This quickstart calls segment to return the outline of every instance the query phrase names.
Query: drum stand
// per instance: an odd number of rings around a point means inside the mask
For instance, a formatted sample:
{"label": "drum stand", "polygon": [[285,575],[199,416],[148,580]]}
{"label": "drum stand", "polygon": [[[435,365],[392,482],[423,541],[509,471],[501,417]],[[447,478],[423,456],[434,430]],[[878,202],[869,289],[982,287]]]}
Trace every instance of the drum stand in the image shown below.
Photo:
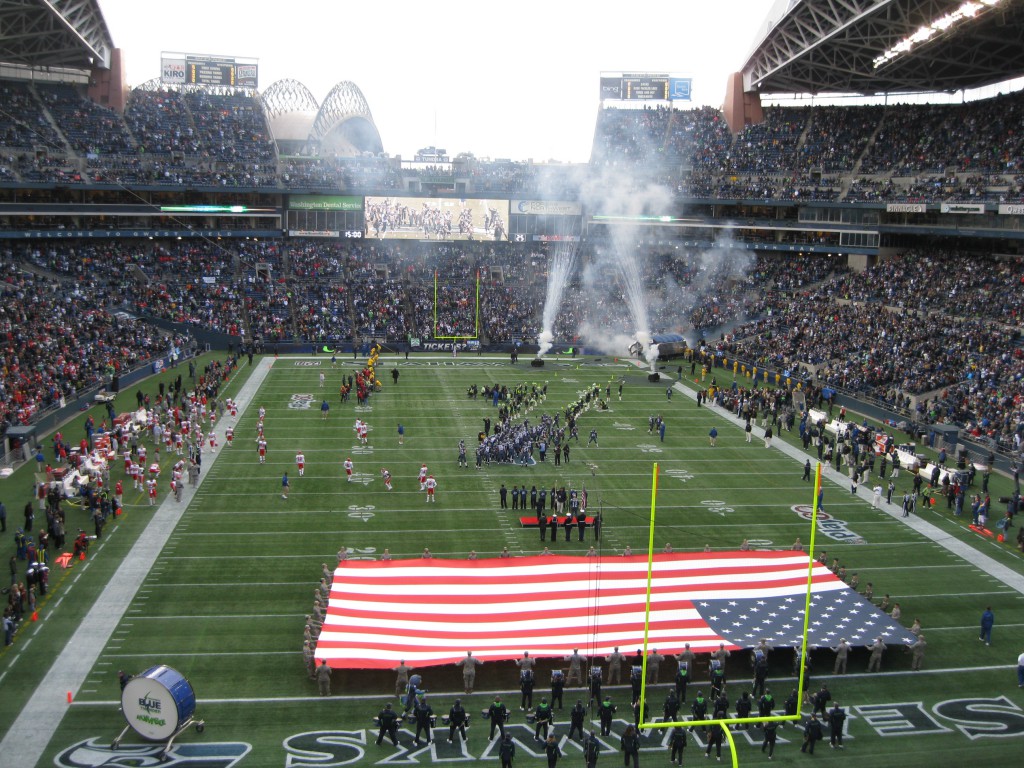
{"label": "drum stand", "polygon": [[[161,762],[165,761],[175,739],[190,727],[194,726],[197,733],[202,733],[205,728],[205,721],[201,720],[197,720],[193,717],[189,717],[186,721],[181,724],[178,728],[164,743],[164,749],[156,756]],[[131,725],[126,725],[119,735],[111,742],[111,749],[116,751],[125,736],[132,727]]]}

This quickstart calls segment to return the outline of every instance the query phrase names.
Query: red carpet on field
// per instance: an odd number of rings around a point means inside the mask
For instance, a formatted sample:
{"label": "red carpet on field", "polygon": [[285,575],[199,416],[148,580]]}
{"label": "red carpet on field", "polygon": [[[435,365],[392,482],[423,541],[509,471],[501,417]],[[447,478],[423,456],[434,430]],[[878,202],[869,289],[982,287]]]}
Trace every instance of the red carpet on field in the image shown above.
{"label": "red carpet on field", "polygon": [[[536,658],[566,656],[576,648],[587,655],[609,654],[616,645],[626,654],[642,645],[647,581],[647,557],[534,556],[512,559],[345,561],[335,571],[325,623],[315,653],[333,668],[389,668],[403,659],[413,668],[453,663],[470,651],[482,661],[515,660],[528,650]],[[680,652],[687,641],[695,652],[715,650],[723,641],[731,649],[754,646],[765,637],[776,647],[800,645],[807,580],[808,555],[791,551],[761,552],[656,554],[652,579],[649,646],[665,654]],[[880,636],[889,643],[912,644],[913,636],[821,565],[814,564],[809,645],[836,645],[841,637],[852,644],[867,643]]]}

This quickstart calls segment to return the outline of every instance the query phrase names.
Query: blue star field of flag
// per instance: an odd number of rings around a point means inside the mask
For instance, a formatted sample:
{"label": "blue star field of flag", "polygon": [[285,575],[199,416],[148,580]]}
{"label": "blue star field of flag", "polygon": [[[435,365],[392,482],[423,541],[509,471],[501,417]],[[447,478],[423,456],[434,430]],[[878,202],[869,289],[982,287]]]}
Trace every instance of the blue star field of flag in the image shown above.
{"label": "blue star field of flag", "polygon": [[[735,645],[742,647],[753,647],[763,638],[776,647],[798,647],[801,641],[805,599],[803,595],[741,599],[697,600],[694,605],[712,629]],[[880,636],[886,644],[909,645],[917,640],[909,631],[872,603],[850,588],[846,588],[814,593],[812,597],[808,635],[808,647],[836,647],[842,638],[852,645],[869,644]]]}

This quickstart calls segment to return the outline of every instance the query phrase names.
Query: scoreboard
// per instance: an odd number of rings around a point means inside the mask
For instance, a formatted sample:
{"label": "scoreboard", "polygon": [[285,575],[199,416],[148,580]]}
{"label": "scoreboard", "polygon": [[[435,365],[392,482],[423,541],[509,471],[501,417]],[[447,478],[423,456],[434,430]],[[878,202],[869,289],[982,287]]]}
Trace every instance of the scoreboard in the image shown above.
{"label": "scoreboard", "polygon": [[222,87],[256,88],[258,84],[258,60],[195,54],[161,53],[161,83],[165,85],[200,85]]}
{"label": "scoreboard", "polygon": [[669,100],[669,78],[665,76],[654,76],[638,74],[622,76],[622,98],[626,100],[644,100],[648,101],[659,100]]}
{"label": "scoreboard", "polygon": [[600,79],[600,99],[605,100],[648,101],[691,101],[692,79],[665,73],[616,73],[602,72]]}
{"label": "scoreboard", "polygon": [[515,243],[542,242],[580,242],[582,234],[582,207],[579,202],[567,201],[533,200],[511,200],[510,206],[509,241]]}

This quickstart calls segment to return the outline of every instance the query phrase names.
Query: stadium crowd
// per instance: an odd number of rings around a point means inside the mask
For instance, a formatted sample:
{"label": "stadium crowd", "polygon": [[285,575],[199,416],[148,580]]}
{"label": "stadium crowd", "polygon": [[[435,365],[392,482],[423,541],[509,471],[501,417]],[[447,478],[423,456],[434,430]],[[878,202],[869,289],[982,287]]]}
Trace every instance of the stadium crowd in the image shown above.
{"label": "stadium crowd", "polygon": [[[765,107],[765,120],[731,135],[718,109],[604,108],[599,112],[589,172],[619,178],[621,187],[642,189],[655,182],[683,197],[737,199],[901,201],[1024,201],[1024,177],[1020,174],[1024,142],[1016,128],[1024,111],[1024,97],[1020,92],[958,105],[929,105]],[[124,116],[90,102],[72,85],[0,81],[0,178],[15,182],[152,186],[243,187],[256,189],[390,191],[404,188],[406,180],[451,189],[462,179],[476,192],[519,193],[543,189],[546,194],[578,196],[588,170],[572,166],[542,166],[505,159],[481,160],[466,154],[442,170],[400,165],[397,158],[333,155],[279,157],[260,95],[254,92],[139,87],[131,91]]]}
{"label": "stadium crowd", "polygon": [[0,306],[0,409],[0,421],[3,431],[13,425],[27,425],[42,411],[71,399],[87,389],[109,383],[112,377],[137,366],[154,356],[165,354],[175,341],[161,336],[152,326],[141,321],[116,316],[104,306],[105,295],[100,291],[94,295],[87,281],[70,286],[34,273],[5,253],[0,259],[1,283],[4,300]]}
{"label": "stadium crowd", "polygon": [[[580,251],[580,267],[569,277],[554,325],[555,337],[573,345],[600,329],[631,328],[630,292],[642,291],[653,329],[699,335],[714,329],[724,334],[710,345],[719,353],[757,365],[807,371],[824,384],[876,400],[922,421],[951,420],[1005,448],[1012,445],[1022,419],[1021,400],[1024,363],[1016,323],[1022,309],[1019,259],[965,258],[962,253],[909,251],[854,275],[835,258],[716,250],[641,248],[636,252],[638,289],[614,264],[615,243],[599,242]],[[31,289],[42,307],[53,307],[63,286],[70,285],[77,303],[98,300],[141,314],[235,336],[238,343],[300,341],[333,347],[371,337],[390,343],[478,335],[482,343],[530,342],[538,335],[552,253],[546,248],[497,247],[490,243],[344,242],[292,239],[286,244],[254,241],[67,241],[41,246],[20,242],[7,250],[7,293],[16,297]],[[35,410],[103,379],[93,365],[85,378],[41,388],[15,418],[24,421]],[[116,335],[116,339],[140,348],[129,360],[147,356],[155,332]],[[109,316],[73,304],[67,311],[90,322],[112,323]],[[476,275],[480,275],[480,329],[476,333]]]}
{"label": "stadium crowd", "polygon": [[[1019,260],[970,255],[954,250],[911,250],[854,275],[828,256],[749,256],[738,250],[637,246],[635,276],[617,269],[623,246],[612,235],[581,248],[578,269],[569,277],[554,325],[555,337],[573,344],[602,328],[630,328],[630,306],[642,295],[652,329],[695,334],[725,333],[712,347],[755,364],[804,369],[824,384],[878,400],[922,420],[952,420],[1004,447],[1012,446],[1021,421],[1022,359],[1015,326],[1021,310]],[[132,360],[145,357],[148,332],[111,333],[120,323],[82,306],[86,297],[139,314],[220,332],[240,340],[299,341],[335,346],[365,337],[400,342],[477,334],[484,344],[535,339],[554,251],[546,247],[498,248],[493,244],[323,243],[294,238],[286,242],[123,241],[12,245],[4,263],[7,293],[17,297],[29,291],[52,310],[65,286],[75,286],[64,312],[106,344],[132,344]],[[591,170],[639,187],[658,181],[682,195],[762,199],[955,200],[1024,200],[1019,123],[1024,94],[958,105],[766,107],[764,121],[732,136],[717,109],[601,109],[597,122]],[[389,157],[278,158],[259,94],[246,91],[135,89],[123,117],[85,99],[69,85],[0,81],[0,175],[10,181],[274,187],[399,188],[404,171]],[[424,183],[462,167],[481,188],[509,193],[536,188],[571,190],[580,183],[579,170],[461,156],[451,168],[418,169]],[[102,379],[104,367],[77,365],[71,378],[43,375],[30,394],[10,380],[12,406],[5,407],[9,423]],[[808,233],[783,233],[775,243],[805,245]],[[751,225],[736,232],[744,240],[757,241],[764,233]],[[36,226],[63,227],[60,218],[37,217]],[[479,274],[480,328],[475,315]],[[51,199],[72,198],[55,190]]]}

